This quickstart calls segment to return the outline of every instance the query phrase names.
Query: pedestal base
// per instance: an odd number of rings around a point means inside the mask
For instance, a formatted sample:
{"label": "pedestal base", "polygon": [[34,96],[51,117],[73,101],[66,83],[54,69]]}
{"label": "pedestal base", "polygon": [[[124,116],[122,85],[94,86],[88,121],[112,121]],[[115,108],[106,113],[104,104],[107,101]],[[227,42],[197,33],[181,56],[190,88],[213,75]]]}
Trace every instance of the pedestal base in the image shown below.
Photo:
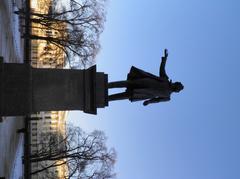
{"label": "pedestal base", "polygon": [[38,112],[43,111],[81,110],[86,113],[97,114],[97,108],[102,108],[108,105],[108,90],[107,88],[108,78],[106,74],[100,72],[96,72],[96,65],[86,70],[53,69],[44,69],[32,68],[31,66],[24,64],[7,64],[0,62],[0,116],[10,116],[27,115]]}

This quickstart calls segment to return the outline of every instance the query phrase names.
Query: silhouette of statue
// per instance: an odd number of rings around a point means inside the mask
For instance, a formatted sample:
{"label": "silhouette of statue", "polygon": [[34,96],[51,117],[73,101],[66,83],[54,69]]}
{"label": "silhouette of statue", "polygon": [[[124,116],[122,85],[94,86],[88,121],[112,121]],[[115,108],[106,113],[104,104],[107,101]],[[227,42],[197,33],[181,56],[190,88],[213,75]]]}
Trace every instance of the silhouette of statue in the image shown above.
{"label": "silhouette of statue", "polygon": [[167,62],[168,52],[166,48],[164,51],[164,55],[162,58],[160,67],[159,76],[156,76],[150,73],[144,71],[133,66],[131,68],[126,81],[122,81],[112,82],[108,83],[108,88],[121,88],[126,87],[126,88],[125,92],[109,95],[108,100],[110,101],[128,99],[132,102],[137,101],[144,100],[143,105],[145,106],[151,103],[156,103],[160,102],[169,101],[172,92],[179,92],[185,87],[179,82],[175,82],[173,83],[168,77],[165,70],[166,60]]}

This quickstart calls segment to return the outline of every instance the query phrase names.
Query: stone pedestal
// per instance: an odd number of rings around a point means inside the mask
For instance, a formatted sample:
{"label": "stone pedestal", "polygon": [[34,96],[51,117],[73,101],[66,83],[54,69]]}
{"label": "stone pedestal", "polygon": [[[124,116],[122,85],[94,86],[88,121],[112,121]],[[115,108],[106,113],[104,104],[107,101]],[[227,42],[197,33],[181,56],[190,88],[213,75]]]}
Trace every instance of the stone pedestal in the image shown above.
{"label": "stone pedestal", "polygon": [[2,63],[1,61],[0,66],[0,116],[13,116],[26,115],[42,111],[76,110],[80,110],[86,113],[95,114],[97,113],[97,108],[102,108],[108,105],[108,93],[107,84],[108,80],[106,74],[100,72],[96,72],[96,65],[86,70],[58,69],[44,69],[32,68],[31,66],[24,64],[18,64]]}

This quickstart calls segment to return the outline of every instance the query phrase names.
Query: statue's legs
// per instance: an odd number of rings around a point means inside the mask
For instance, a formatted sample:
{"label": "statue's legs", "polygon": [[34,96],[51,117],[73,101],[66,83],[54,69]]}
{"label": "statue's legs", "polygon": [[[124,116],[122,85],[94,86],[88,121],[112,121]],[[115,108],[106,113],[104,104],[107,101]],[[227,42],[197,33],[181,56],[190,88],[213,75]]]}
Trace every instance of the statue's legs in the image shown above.
{"label": "statue's legs", "polygon": [[146,84],[145,84],[146,82],[145,81],[140,79],[141,80],[132,80],[120,81],[112,82],[108,83],[108,88],[133,88],[133,89],[138,88],[146,88]]}
{"label": "statue's legs", "polygon": [[126,92],[122,92],[124,93],[119,93],[111,95],[109,95],[108,100],[108,101],[112,101],[119,100],[129,99],[129,94]]}
{"label": "statue's legs", "polygon": [[[126,92],[121,92],[123,93],[119,93],[111,95],[108,96],[108,100],[111,101],[120,100],[129,99],[129,94]],[[127,88],[129,84],[129,81],[115,81],[117,82],[112,82],[108,83],[108,88],[125,88],[123,87]]]}
{"label": "statue's legs", "polygon": [[112,82],[108,83],[108,88],[122,88],[127,87],[129,82],[127,81],[115,81],[117,82]]}

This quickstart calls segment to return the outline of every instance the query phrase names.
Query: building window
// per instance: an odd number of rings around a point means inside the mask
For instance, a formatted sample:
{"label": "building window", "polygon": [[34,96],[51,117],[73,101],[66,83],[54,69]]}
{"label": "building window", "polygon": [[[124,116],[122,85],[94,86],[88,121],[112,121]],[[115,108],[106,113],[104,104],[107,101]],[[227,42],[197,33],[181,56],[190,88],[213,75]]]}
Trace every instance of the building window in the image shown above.
{"label": "building window", "polygon": [[32,122],[31,125],[33,126],[37,126],[37,123],[36,122]]}
{"label": "building window", "polygon": [[35,144],[31,144],[31,147],[37,147],[39,145]]}
{"label": "building window", "polygon": [[32,139],[32,142],[35,143],[37,142],[37,139]]}

